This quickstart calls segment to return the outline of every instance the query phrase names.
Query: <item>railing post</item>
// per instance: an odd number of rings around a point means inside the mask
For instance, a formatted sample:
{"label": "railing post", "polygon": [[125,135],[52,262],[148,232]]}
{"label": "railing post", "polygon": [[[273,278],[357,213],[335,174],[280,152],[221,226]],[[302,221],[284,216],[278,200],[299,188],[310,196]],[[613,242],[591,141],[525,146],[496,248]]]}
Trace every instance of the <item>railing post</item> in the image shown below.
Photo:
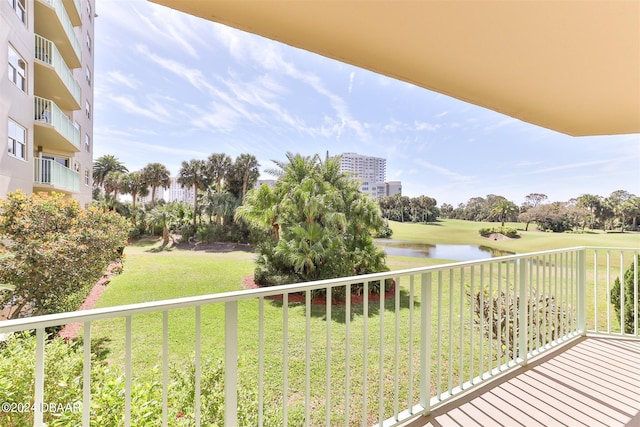
{"label": "railing post", "polygon": [[583,248],[578,251],[577,256],[577,306],[577,330],[582,336],[586,335],[586,258],[586,249]]}
{"label": "railing post", "polygon": [[34,403],[35,407],[34,414],[34,426],[37,427],[43,426],[43,415],[44,391],[45,369],[45,332],[44,328],[38,328],[36,331],[36,349],[35,372],[35,386]]}
{"label": "railing post", "polygon": [[527,347],[528,339],[529,311],[529,294],[527,291],[527,267],[530,262],[530,258],[520,258],[518,262],[519,272],[519,308],[519,323],[518,328],[519,332],[518,336],[519,340],[519,354],[518,356],[523,366],[527,364],[529,351]]}
{"label": "railing post", "polygon": [[238,368],[238,305],[237,301],[229,301],[225,303],[225,376],[224,387],[225,391],[224,412],[225,426],[232,426],[238,424],[237,410]]}
{"label": "railing post", "polygon": [[421,294],[422,298],[420,306],[421,308],[421,327],[420,331],[421,335],[420,342],[420,405],[424,408],[423,415],[428,415],[430,412],[431,388],[431,342],[432,310],[432,280],[431,273],[424,273],[421,278]]}

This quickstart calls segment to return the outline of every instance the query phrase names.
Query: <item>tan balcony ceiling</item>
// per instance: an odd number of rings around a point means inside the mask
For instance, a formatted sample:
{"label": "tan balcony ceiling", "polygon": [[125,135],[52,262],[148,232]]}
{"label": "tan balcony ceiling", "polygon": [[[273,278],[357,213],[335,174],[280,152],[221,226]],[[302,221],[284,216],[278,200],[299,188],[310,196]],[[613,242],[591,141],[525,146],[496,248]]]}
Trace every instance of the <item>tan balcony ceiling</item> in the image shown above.
{"label": "tan balcony ceiling", "polygon": [[190,14],[263,36],[404,81],[544,127],[575,136],[640,133],[640,0],[549,1],[438,0],[408,1],[373,0],[367,1],[272,0],[218,1],[185,0],[149,0]]}

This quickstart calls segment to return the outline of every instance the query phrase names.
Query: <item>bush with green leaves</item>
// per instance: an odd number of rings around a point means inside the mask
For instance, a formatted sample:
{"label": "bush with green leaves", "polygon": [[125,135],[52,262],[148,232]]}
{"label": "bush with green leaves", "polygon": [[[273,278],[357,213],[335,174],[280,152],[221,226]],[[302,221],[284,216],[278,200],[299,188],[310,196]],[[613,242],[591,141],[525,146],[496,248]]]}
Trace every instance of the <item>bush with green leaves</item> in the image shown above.
{"label": "bush with green leaves", "polygon": [[[626,270],[623,278],[624,282],[624,297],[623,312],[624,332],[632,334],[636,329],[640,330],[640,325],[635,325],[636,317],[640,323],[640,283],[636,283],[636,280],[640,281],[640,272],[636,273],[637,266],[640,265],[640,254],[635,261],[631,263],[630,267]],[[619,319],[621,316],[621,282],[619,277],[617,277],[610,291],[611,301]]]}
{"label": "bush with green leaves", "polygon": [[[65,427],[82,425],[83,352],[81,342],[67,342],[57,337],[46,341],[44,402],[48,404],[63,405],[65,411],[44,411],[44,421],[50,427]],[[36,338],[28,332],[10,336],[0,347],[0,401],[10,404],[33,404]],[[92,355],[91,378],[91,427],[116,426],[124,424],[126,378],[121,371]],[[168,405],[169,426],[195,426],[195,368],[192,364],[185,367],[175,364],[170,371]],[[151,371],[150,380],[133,379],[131,393],[131,424],[140,427],[154,427],[161,424],[162,414],[162,387],[160,370],[156,367]],[[202,361],[201,378],[201,425],[212,426],[224,426],[224,370],[221,362],[207,359]],[[257,396],[252,387],[240,384],[238,392],[238,406],[239,426],[257,426],[258,410]],[[19,412],[0,411],[0,426],[25,427],[33,425],[33,410]],[[278,411],[267,407],[264,412],[266,425],[277,425]]]}
{"label": "bush with green leaves", "polygon": [[360,192],[358,183],[340,170],[340,157],[327,157],[323,160],[317,155],[309,157],[287,153],[288,163],[275,162],[279,169],[271,171],[278,179],[273,189],[265,185],[248,192],[245,202],[236,212],[236,218],[244,220],[255,227],[271,233],[271,237],[263,241],[258,247],[258,255],[255,281],[262,285],[269,285],[309,281],[387,271],[384,252],[375,246],[372,238],[383,226],[383,220],[377,202]]}
{"label": "bush with green leaves", "polygon": [[29,196],[19,191],[8,194],[7,199],[0,200],[0,239],[5,239],[9,255],[0,259],[0,284],[9,284],[14,289],[0,292],[0,307],[7,305],[12,307],[11,318],[76,310],[96,280],[100,278],[109,263],[119,258],[121,250],[126,244],[130,224],[117,213],[105,211],[93,206],[83,210],[76,200],[67,198],[61,193],[35,193]]}
{"label": "bush with green leaves", "polygon": [[484,237],[488,237],[492,234],[501,234],[507,237],[511,238],[515,238],[519,237],[519,233],[515,228],[506,226],[499,227],[492,227],[482,228],[479,230],[479,234]]}

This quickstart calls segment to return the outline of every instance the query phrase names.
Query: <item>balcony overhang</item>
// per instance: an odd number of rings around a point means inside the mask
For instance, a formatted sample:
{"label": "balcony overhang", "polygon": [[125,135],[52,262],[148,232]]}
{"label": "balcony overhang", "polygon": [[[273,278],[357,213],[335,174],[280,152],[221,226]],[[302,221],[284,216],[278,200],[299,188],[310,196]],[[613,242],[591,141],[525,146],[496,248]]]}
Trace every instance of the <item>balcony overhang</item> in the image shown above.
{"label": "balcony overhang", "polygon": [[35,80],[34,85],[35,93],[43,98],[51,99],[61,108],[65,110],[71,111],[80,109],[80,104],[58,74],[53,66],[41,61],[37,60],[34,63]]}
{"label": "balcony overhang", "polygon": [[36,146],[42,146],[48,149],[58,151],[75,153],[80,151],[80,148],[67,138],[57,129],[52,125],[40,120],[34,120],[34,141]]}
{"label": "balcony overhang", "polygon": [[640,133],[640,5],[639,1],[549,2],[522,1],[510,2],[493,0],[481,1],[305,1],[301,0],[245,1],[149,0],[193,15],[253,33],[401,80],[547,128],[574,136]]}
{"label": "balcony overhang", "polygon": [[[75,34],[68,34],[58,16],[56,10],[53,6],[42,1],[35,1],[34,6],[36,18],[35,21],[35,32],[55,43],[55,44],[67,65],[70,69],[82,67],[78,43]],[[64,7],[60,2],[58,7]],[[67,13],[65,8],[61,13]]]}

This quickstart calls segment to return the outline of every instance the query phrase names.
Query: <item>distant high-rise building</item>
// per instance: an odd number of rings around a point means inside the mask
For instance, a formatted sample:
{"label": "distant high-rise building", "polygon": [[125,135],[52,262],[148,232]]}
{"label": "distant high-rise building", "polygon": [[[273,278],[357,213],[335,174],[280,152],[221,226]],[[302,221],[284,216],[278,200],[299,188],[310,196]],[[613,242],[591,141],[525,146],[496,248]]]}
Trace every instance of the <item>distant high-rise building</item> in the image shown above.
{"label": "distant high-rise building", "polygon": [[193,187],[185,187],[177,181],[179,179],[176,177],[172,177],[169,188],[164,192],[164,197],[167,202],[183,202],[189,204],[193,204],[195,196]]}
{"label": "distant high-rise building", "polygon": [[77,199],[83,205],[90,203],[92,194],[94,51],[94,0],[6,0],[0,2],[0,68],[4,70],[0,84],[0,141],[8,141],[8,147],[0,150],[0,198],[4,198],[9,192],[21,190],[29,194],[36,191],[58,191]]}
{"label": "distant high-rise building", "polygon": [[368,156],[350,152],[341,154],[341,159],[340,170],[351,175],[361,183],[360,188],[363,193],[367,193],[376,198],[379,198],[395,194],[401,194],[401,181],[386,182],[386,159],[378,157]]}

